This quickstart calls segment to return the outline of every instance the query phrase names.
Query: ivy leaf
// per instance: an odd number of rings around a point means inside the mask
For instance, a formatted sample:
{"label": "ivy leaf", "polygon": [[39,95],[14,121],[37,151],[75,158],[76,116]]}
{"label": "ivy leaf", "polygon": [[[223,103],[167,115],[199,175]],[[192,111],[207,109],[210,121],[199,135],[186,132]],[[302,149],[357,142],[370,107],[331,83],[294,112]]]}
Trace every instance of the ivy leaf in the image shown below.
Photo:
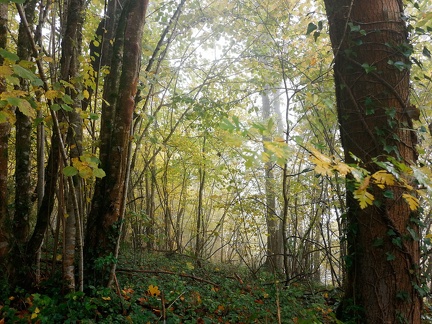
{"label": "ivy leaf", "polygon": [[375,71],[378,69],[374,66],[372,66],[366,63],[364,63],[360,66],[362,66],[366,73],[367,74]]}
{"label": "ivy leaf", "polygon": [[308,35],[318,28],[316,24],[315,26],[315,24],[311,22],[312,23],[309,23],[307,28],[306,35]]}
{"label": "ivy leaf", "polygon": [[386,260],[389,261],[391,261],[395,260],[395,255],[391,253],[387,252],[386,254],[387,256]]}
{"label": "ivy leaf", "polygon": [[415,197],[409,194],[405,193],[402,196],[404,199],[408,204],[411,210],[414,211],[418,209],[419,205],[419,200]]}
{"label": "ivy leaf", "polygon": [[419,237],[418,234],[415,230],[410,227],[407,228],[407,229],[411,236],[414,241],[419,241]]}
{"label": "ivy leaf", "polygon": [[393,191],[389,190],[385,190],[387,191],[384,191],[383,196],[386,198],[390,199],[394,199],[394,195]]}

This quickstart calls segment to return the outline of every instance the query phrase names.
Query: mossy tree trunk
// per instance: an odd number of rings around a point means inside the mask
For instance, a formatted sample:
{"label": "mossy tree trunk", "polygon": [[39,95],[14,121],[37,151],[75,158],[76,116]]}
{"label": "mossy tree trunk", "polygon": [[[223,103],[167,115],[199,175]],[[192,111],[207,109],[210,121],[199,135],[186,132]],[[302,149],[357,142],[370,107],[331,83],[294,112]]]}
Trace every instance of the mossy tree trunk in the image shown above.
{"label": "mossy tree trunk", "polygon": [[[379,167],[374,161],[386,161],[391,157],[408,165],[415,163],[417,156],[415,148],[416,140],[409,112],[414,109],[409,102],[409,87],[411,46],[408,42],[406,25],[403,19],[402,0],[325,0],[335,61],[334,70],[338,115],[345,158],[348,163],[354,163],[353,155],[361,159],[366,169],[372,173],[378,171]],[[420,323],[421,296],[417,290],[419,265],[419,250],[417,218],[402,197],[407,189],[391,187],[385,196],[382,189],[370,188],[375,197],[375,204],[364,209],[360,208],[357,200],[353,198],[351,185],[348,179],[347,186],[349,191],[347,200],[348,214],[348,243],[346,295],[339,312],[342,316],[354,317],[356,322],[375,323]]]}

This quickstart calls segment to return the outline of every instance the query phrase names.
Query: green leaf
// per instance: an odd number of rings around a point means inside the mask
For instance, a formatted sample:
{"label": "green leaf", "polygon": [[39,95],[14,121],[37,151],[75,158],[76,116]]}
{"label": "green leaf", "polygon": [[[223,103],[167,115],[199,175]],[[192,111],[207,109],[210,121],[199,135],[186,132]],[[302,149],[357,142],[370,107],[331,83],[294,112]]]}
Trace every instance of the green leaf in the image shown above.
{"label": "green leaf", "polygon": [[74,102],[72,98],[67,94],[64,94],[62,97],[63,102],[66,104],[74,104]]}
{"label": "green leaf", "polygon": [[397,247],[402,248],[402,241],[400,237],[396,237],[392,239],[392,243],[397,246]]}
{"label": "green leaf", "polygon": [[99,115],[95,113],[90,113],[89,118],[92,120],[98,120],[99,119]]}
{"label": "green leaf", "polygon": [[33,109],[28,101],[24,99],[15,97],[10,97],[12,98],[7,98],[8,103],[13,106],[16,106],[19,110],[20,112],[26,116],[31,118],[35,118],[36,117],[36,113],[35,109]]}
{"label": "green leaf", "polygon": [[99,168],[95,168],[93,171],[94,176],[98,178],[102,178],[106,176],[106,174],[104,170]]}
{"label": "green leaf", "polygon": [[4,123],[8,121],[8,115],[2,111],[0,111],[0,123]]}
{"label": "green leaf", "polygon": [[[12,62],[15,62],[19,60],[19,56],[17,54],[13,53],[10,52],[2,48],[0,48],[0,55],[4,58]],[[2,1],[0,0],[0,3],[6,3],[9,1]]]}
{"label": "green leaf", "polygon": [[26,0],[0,0],[0,3],[11,3],[24,4]]}
{"label": "green leaf", "polygon": [[431,53],[427,47],[423,47],[423,49],[422,54],[427,57],[430,58],[431,58]]}
{"label": "green leaf", "polygon": [[394,199],[394,195],[393,191],[389,190],[385,190],[387,191],[384,191],[383,196],[386,198],[390,199]]}
{"label": "green leaf", "polygon": [[57,111],[61,109],[60,105],[58,104],[52,104],[50,108],[54,111]]}
{"label": "green leaf", "polygon": [[29,70],[24,68],[19,65],[14,65],[13,68],[14,72],[20,77],[31,81],[35,81],[37,78],[35,74]]}
{"label": "green leaf", "polygon": [[63,169],[63,174],[66,176],[74,176],[78,174],[78,170],[74,167],[72,166],[68,166]]}
{"label": "green leaf", "polygon": [[68,112],[74,111],[73,110],[73,108],[66,104],[62,104],[60,105],[62,109]]}
{"label": "green leaf", "polygon": [[386,253],[387,257],[386,259],[387,261],[391,261],[395,260],[395,258],[394,254],[388,252]]}
{"label": "green leaf", "polygon": [[378,247],[383,246],[384,242],[383,238],[376,238],[373,242],[373,246],[376,247]]}
{"label": "green leaf", "polygon": [[413,229],[409,227],[407,229],[411,236],[414,241],[419,241],[419,237],[417,232]]}
{"label": "green leaf", "polygon": [[391,236],[395,236],[396,234],[394,230],[393,229],[389,229],[387,232],[387,235]]}
{"label": "green leaf", "polygon": [[309,23],[307,28],[306,35],[308,35],[318,28],[316,24],[315,26],[315,24],[311,22],[312,23]]}
{"label": "green leaf", "polygon": [[366,63],[364,63],[361,65],[367,74],[373,72],[377,70],[378,69],[374,66],[372,66]]}

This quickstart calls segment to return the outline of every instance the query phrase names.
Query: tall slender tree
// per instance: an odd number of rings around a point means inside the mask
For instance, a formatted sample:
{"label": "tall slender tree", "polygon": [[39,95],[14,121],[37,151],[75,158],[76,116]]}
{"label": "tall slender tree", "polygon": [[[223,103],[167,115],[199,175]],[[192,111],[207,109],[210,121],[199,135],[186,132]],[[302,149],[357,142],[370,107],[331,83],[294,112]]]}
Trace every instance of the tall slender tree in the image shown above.
{"label": "tall slender tree", "polygon": [[[335,57],[334,73],[340,130],[346,162],[354,163],[354,156],[361,159],[368,171],[375,172],[380,169],[378,161],[386,161],[389,157],[408,165],[415,163],[417,156],[415,147],[416,139],[412,129],[411,112],[416,108],[410,105],[409,96],[410,62],[411,47],[408,41],[403,9],[402,0],[324,0],[330,27],[330,35]],[[375,204],[361,210],[351,190],[347,195],[348,218],[348,255],[346,293],[340,312],[354,316],[357,322],[376,323],[420,323],[421,297],[418,290],[419,253],[418,230],[415,221],[416,216],[402,197],[407,189],[399,187],[390,187],[385,194],[378,188],[369,188],[375,197]],[[352,189],[349,179],[347,189]]]}
{"label": "tall slender tree", "polygon": [[[0,123],[0,264],[7,253],[8,245],[8,232],[6,228],[8,217],[8,169],[9,147],[8,143],[10,135],[10,124],[7,120]],[[8,4],[0,4],[0,48],[6,48],[7,42]],[[6,91],[6,84],[4,79],[0,79],[0,93]],[[4,59],[0,56],[0,65],[3,64]]]}

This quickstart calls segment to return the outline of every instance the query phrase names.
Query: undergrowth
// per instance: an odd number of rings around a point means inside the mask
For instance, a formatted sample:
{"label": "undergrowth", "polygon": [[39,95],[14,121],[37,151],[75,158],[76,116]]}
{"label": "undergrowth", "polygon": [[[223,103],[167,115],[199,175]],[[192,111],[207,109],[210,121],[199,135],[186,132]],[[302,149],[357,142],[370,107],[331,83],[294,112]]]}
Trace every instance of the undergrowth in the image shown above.
{"label": "undergrowth", "polygon": [[328,289],[302,284],[293,284],[286,286],[269,273],[263,272],[253,276],[240,267],[206,264],[197,267],[192,259],[173,255],[158,255],[147,256],[146,261],[138,267],[120,260],[116,284],[112,289],[105,288],[89,287],[84,292],[62,293],[61,283],[47,282],[36,292],[31,293],[17,289],[13,292],[3,291],[0,302],[0,323],[57,323],[200,323],[340,323],[335,319],[334,308],[334,297]]}

